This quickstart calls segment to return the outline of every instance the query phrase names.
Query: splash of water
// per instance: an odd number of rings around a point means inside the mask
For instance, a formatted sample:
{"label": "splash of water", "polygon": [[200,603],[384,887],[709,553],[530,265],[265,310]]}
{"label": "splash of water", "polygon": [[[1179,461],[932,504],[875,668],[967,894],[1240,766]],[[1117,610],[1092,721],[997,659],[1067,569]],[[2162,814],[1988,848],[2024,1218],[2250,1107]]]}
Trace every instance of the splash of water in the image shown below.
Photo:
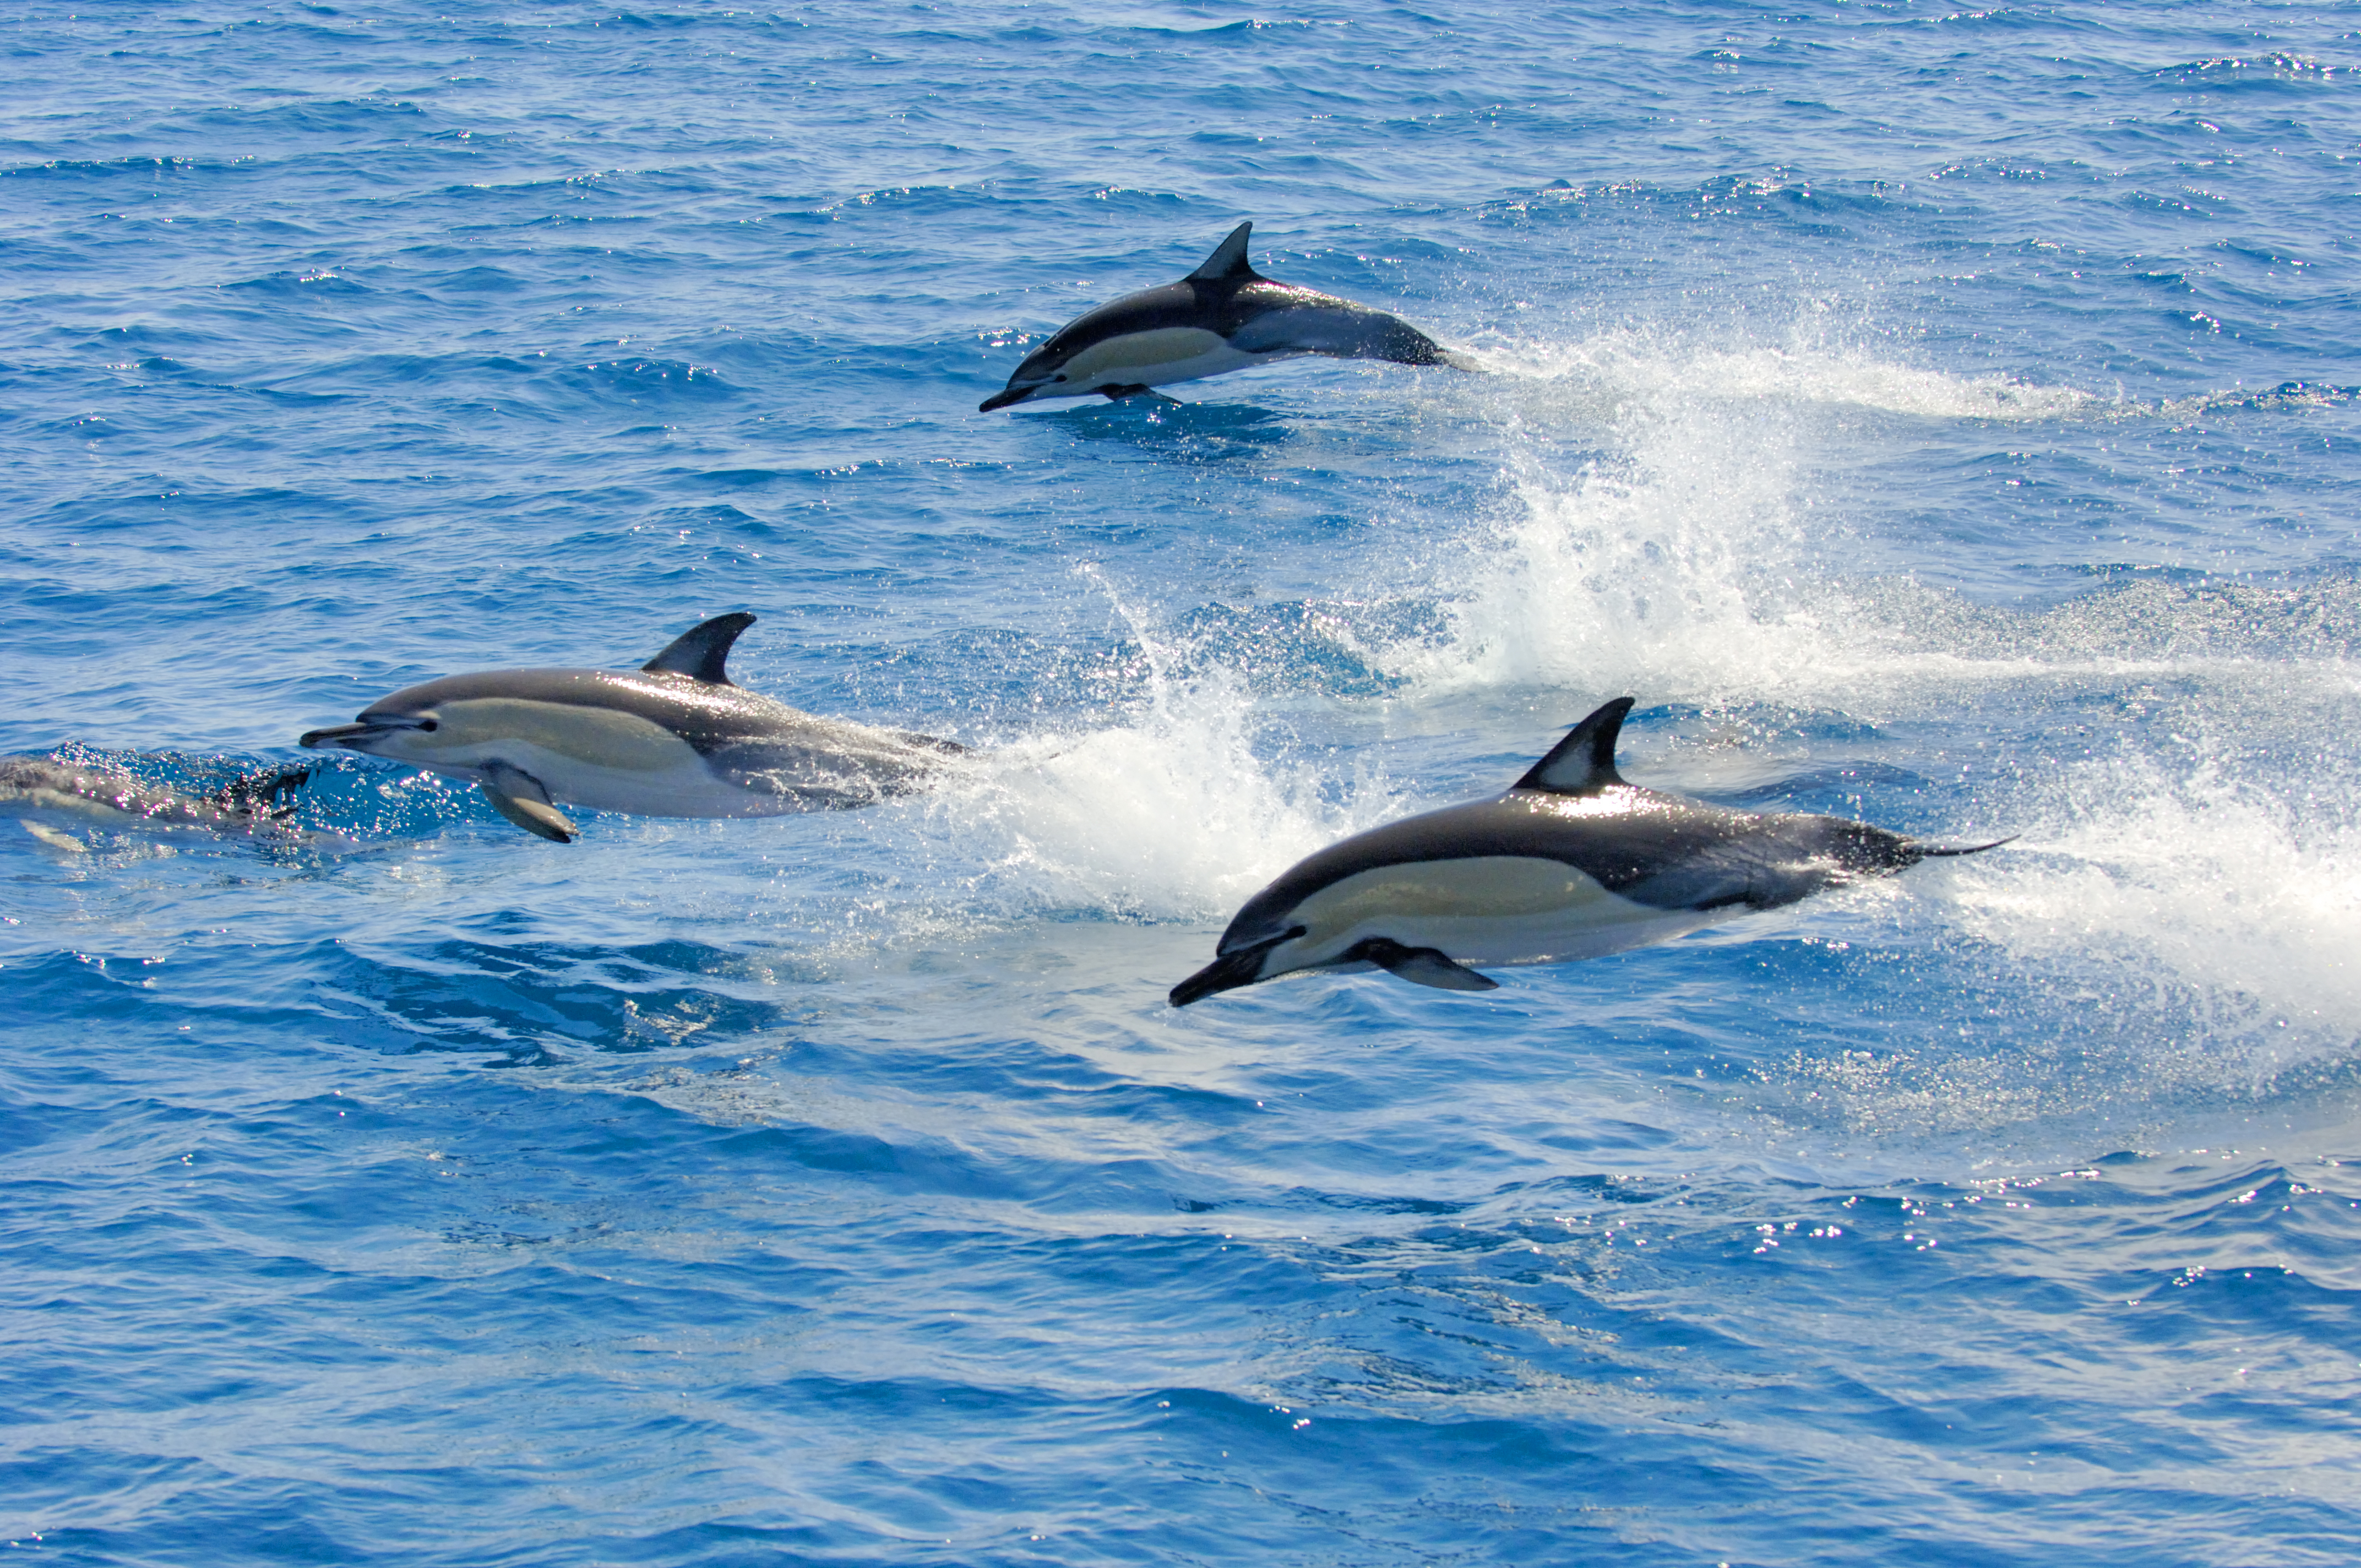
{"label": "splash of water", "polygon": [[2342,781],[2241,777],[2229,759],[2192,741],[2177,765],[2153,756],[2097,760],[2029,790],[2027,850],[2004,866],[1972,866],[1946,883],[1949,917],[1964,935],[1995,945],[2026,972],[2091,993],[2091,1004],[2123,1013],[2134,1027],[2165,1025],[2261,1077],[2296,1058],[2350,1047],[2361,1032],[2361,828]]}
{"label": "splash of water", "polygon": [[1505,345],[1486,349],[1486,367],[1508,375],[1558,385],[1611,409],[1662,408],[1672,403],[1822,405],[1941,420],[2015,422],[2082,416],[2120,407],[2122,401],[2069,387],[2032,384],[2006,375],[1969,376],[1885,361],[1850,346],[1813,341],[1800,326],[1791,345],[1731,347],[1691,343],[1662,330],[1614,329],[1573,343]]}
{"label": "splash of water", "polygon": [[1156,628],[1146,614],[1094,570],[1083,573],[1126,622],[1149,667],[1144,698],[1124,724],[1082,734],[1032,737],[994,754],[963,785],[942,792],[923,807],[926,832],[984,858],[998,897],[1019,906],[1090,909],[1131,918],[1209,918],[1225,915],[1292,861],[1399,811],[1385,778],[1366,769],[1339,784],[1312,757],[1297,753],[1284,730],[1257,713],[1241,674]]}

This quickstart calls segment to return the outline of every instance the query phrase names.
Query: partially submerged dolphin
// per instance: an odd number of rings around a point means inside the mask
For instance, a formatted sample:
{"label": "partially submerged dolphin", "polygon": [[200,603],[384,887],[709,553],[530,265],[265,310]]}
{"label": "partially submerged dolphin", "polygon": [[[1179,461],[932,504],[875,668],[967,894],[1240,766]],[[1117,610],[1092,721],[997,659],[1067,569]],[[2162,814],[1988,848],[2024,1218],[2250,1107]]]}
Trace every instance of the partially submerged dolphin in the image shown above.
{"label": "partially submerged dolphin", "polygon": [[1611,700],[1590,715],[1503,795],[1410,817],[1347,839],[1304,860],[1247,902],[1220,938],[1216,960],[1170,991],[1173,1006],[1299,970],[1350,971],[1378,968],[1417,983],[1445,990],[1490,991],[1499,983],[1466,966],[1537,964],[1598,956],[1667,939],[1741,913],[1783,906],[1829,887],[1900,870],[1927,858],[1971,854],[1998,846],[1931,847],[1862,823],[1823,815],[1741,812],[1627,784],[1614,767],[1615,742],[1633,698]]}
{"label": "partially submerged dolphin", "polygon": [[311,731],[299,738],[302,747],[341,747],[476,782],[495,810],[524,829],[557,842],[571,842],[579,830],[555,807],[559,801],[596,809],[668,817],[767,816],[864,806],[916,787],[948,757],[965,750],[952,741],[809,715],[735,685],[726,673],[727,653],[755,616],[739,611],[710,619],[684,633],[635,673],[562,668],[510,669],[452,675],[407,688],[372,704],[351,724]]}
{"label": "partially submerged dolphin", "polygon": [[1095,308],[1065,325],[1023,361],[1002,391],[978,405],[983,412],[1030,400],[1099,395],[1119,400],[1161,386],[1304,355],[1382,359],[1403,364],[1471,369],[1476,367],[1395,316],[1305,288],[1276,282],[1255,273],[1246,257],[1251,223],[1241,223],[1197,269],[1178,282],[1138,291]]}
{"label": "partially submerged dolphin", "polygon": [[316,769],[308,766],[268,768],[243,775],[201,795],[145,780],[125,768],[105,762],[71,762],[47,756],[0,757],[0,816],[16,817],[28,832],[56,850],[80,853],[89,847],[60,829],[60,825],[123,832],[198,831],[290,845],[330,841],[335,836],[312,833],[291,825],[295,808],[281,798],[307,783]]}

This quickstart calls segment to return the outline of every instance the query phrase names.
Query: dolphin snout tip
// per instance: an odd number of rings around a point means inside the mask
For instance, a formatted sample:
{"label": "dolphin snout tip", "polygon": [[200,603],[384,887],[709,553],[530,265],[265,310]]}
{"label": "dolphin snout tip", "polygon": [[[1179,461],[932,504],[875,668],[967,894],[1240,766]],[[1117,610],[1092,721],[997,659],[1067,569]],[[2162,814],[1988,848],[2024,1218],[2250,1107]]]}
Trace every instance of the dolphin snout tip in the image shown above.
{"label": "dolphin snout tip", "polygon": [[1167,999],[1174,1008],[1185,1007],[1212,995],[1255,983],[1261,976],[1262,963],[1268,943],[1222,957],[1172,988]]}
{"label": "dolphin snout tip", "polygon": [[1225,988],[1216,985],[1202,983],[1204,977],[1201,974],[1184,981],[1174,986],[1168,994],[1168,1004],[1176,1009],[1186,1007]]}
{"label": "dolphin snout tip", "polygon": [[1032,388],[1006,389],[983,400],[979,405],[979,411],[990,411],[1025,400],[1031,393]]}
{"label": "dolphin snout tip", "polygon": [[429,720],[366,718],[358,721],[307,731],[298,738],[298,746],[308,749],[336,747],[357,749],[356,742],[411,729],[434,729],[434,724]]}

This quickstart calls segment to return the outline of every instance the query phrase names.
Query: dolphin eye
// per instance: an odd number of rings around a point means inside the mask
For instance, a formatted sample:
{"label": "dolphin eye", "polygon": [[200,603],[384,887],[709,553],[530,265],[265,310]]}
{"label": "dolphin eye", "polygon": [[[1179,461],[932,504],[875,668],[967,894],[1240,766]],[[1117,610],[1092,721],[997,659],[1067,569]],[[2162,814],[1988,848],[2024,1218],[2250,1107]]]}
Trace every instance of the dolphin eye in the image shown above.
{"label": "dolphin eye", "polygon": [[436,731],[439,728],[439,722],[432,718],[421,719],[416,727],[420,729],[430,733]]}

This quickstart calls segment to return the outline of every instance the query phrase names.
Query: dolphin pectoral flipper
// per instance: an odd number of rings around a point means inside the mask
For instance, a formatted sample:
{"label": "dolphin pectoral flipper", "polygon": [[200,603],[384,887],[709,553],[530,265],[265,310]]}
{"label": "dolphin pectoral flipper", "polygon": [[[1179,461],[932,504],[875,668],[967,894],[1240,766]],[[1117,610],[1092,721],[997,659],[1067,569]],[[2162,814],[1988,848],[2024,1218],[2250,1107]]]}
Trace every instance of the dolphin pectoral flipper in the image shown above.
{"label": "dolphin pectoral flipper", "polygon": [[28,834],[48,849],[61,854],[77,855],[89,853],[89,845],[67,833],[40,823],[27,819],[19,819],[19,825]]}
{"label": "dolphin pectoral flipper", "polygon": [[571,843],[578,834],[578,828],[555,808],[548,792],[539,780],[507,763],[496,762],[485,764],[479,787],[490,805],[507,819],[534,835],[560,843]]}
{"label": "dolphin pectoral flipper", "polygon": [[1456,991],[1477,992],[1499,989],[1499,982],[1455,962],[1433,948],[1411,948],[1389,938],[1371,938],[1356,944],[1344,957],[1348,960],[1371,962],[1400,979],[1432,988]]}

